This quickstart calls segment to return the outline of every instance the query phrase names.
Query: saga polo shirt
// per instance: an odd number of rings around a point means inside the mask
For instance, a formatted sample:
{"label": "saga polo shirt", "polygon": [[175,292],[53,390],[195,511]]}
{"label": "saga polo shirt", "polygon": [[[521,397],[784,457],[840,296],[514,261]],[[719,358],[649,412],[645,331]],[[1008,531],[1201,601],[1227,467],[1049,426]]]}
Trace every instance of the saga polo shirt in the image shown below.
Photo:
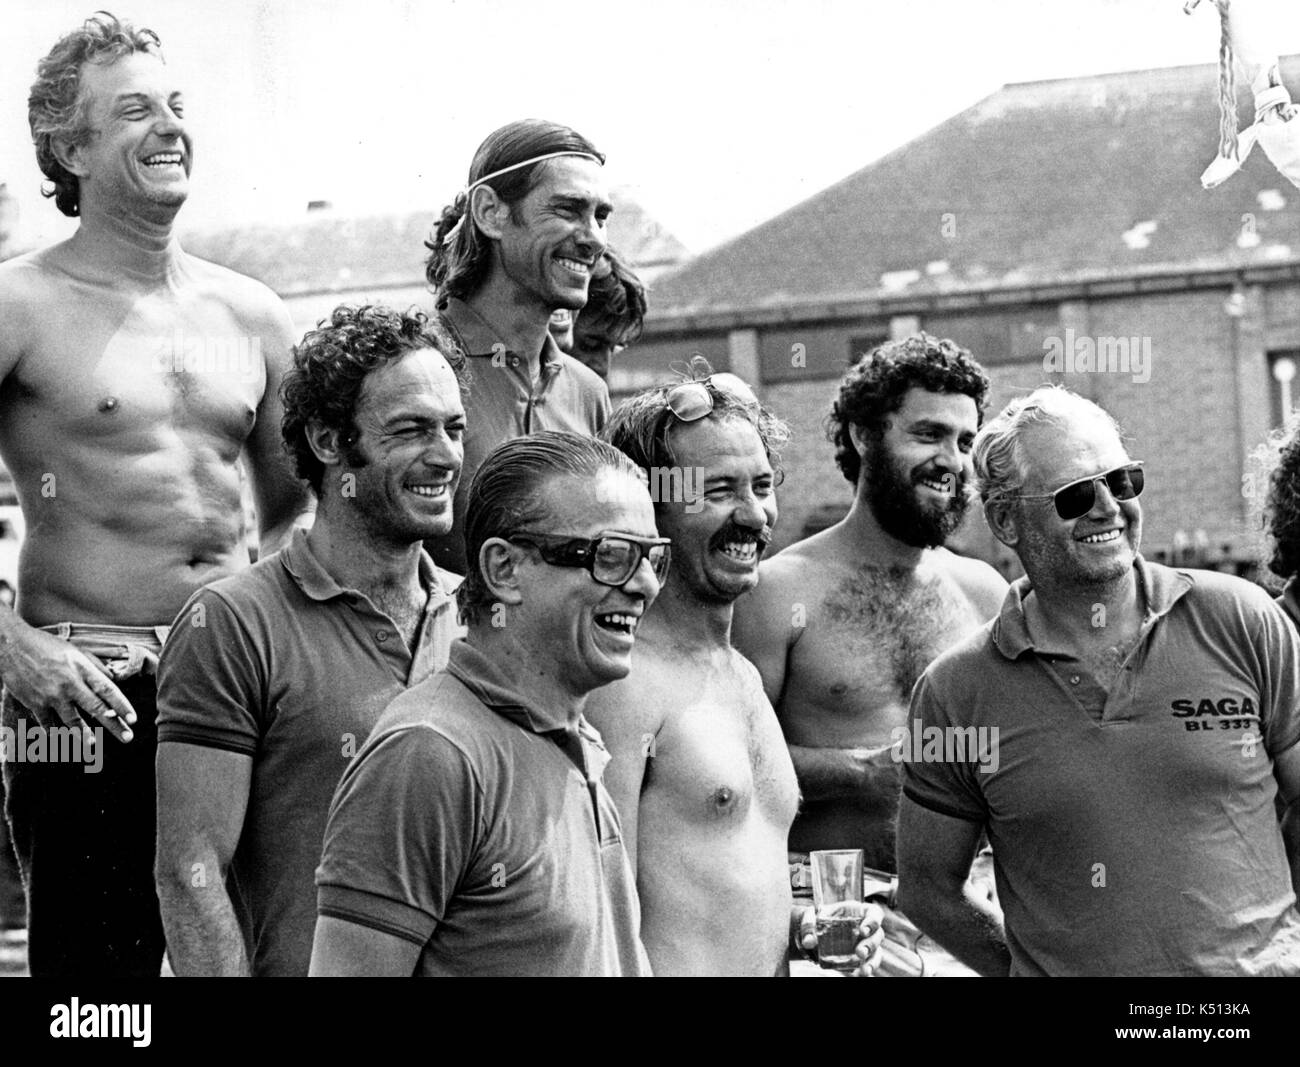
{"label": "saga polo shirt", "polygon": [[610,400],[605,382],[587,367],[561,351],[547,330],[540,357],[539,378],[532,381],[527,356],[510,351],[490,327],[460,299],[451,298],[439,318],[466,354],[470,369],[463,465],[453,505],[453,530],[446,536],[426,543],[438,565],[458,574],[466,573],[464,538],[465,505],[474,475],[490,452],[505,441],[538,431],[556,430],[596,436],[610,416]]}
{"label": "saga polo shirt", "polygon": [[[1138,558],[1136,565],[1148,608],[1137,644],[1096,707],[1079,672],[1051,664],[1057,653],[1036,643],[1027,626],[1022,603],[1030,589],[1026,578],[1011,586],[999,617],[931,664],[913,692],[909,730],[928,750],[913,742],[904,770],[904,794],[922,807],[984,826],[992,845],[1013,975],[1097,975],[1300,974],[1300,919],[1274,805],[1277,789],[1271,759],[1300,741],[1300,646],[1290,624],[1260,588],[1216,572],[1173,570]],[[952,740],[969,727],[965,758]]]}
{"label": "saga polo shirt", "polygon": [[463,639],[454,643],[447,669],[397,698],[384,714],[356,762],[343,777],[331,810],[317,882],[320,914],[389,933],[422,947],[415,972],[423,976],[637,976],[651,973],[639,936],[640,911],[616,809],[600,780],[609,756],[595,730],[582,718],[573,730],[562,717],[513,690],[500,669]]}
{"label": "saga polo shirt", "polygon": [[305,531],[298,529],[284,550],[196,593],[178,616],[160,658],[158,702],[159,743],[181,742],[244,754],[253,760],[246,814],[229,881],[232,901],[244,931],[254,975],[307,975],[316,918],[314,877],[333,791],[387,704],[402,691],[444,667],[452,640],[462,634],[452,594],[459,580],[436,569],[427,555],[421,553],[420,582],[429,592],[412,652],[390,617],[376,608],[362,593],[340,587],[311,552]]}

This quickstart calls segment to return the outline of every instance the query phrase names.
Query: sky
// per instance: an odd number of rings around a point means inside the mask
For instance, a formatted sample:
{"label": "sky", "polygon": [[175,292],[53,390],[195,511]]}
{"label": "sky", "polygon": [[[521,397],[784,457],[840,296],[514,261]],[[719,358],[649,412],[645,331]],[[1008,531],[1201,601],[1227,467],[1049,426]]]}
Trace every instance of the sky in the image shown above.
{"label": "sky", "polygon": [[[186,119],[196,143],[192,192],[179,220],[185,229],[299,219],[311,200],[328,200],[342,213],[359,215],[441,208],[464,183],[472,153],[489,131],[517,117],[541,117],[572,125],[608,155],[608,181],[626,190],[694,253],[712,247],[837,182],[1007,84],[1217,60],[1219,25],[1209,0],[1187,16],[1181,0],[663,0],[651,2],[523,0],[99,0],[120,16],[154,28],[186,94]],[[97,0],[0,0],[6,39],[0,74],[0,179],[20,201],[20,240],[31,245],[66,236],[75,224],[41,198],[24,106],[37,61],[60,35],[91,13]],[[1279,52],[1300,52],[1300,4],[1293,0],[1249,0],[1275,8]],[[1207,86],[1207,123],[1217,122],[1213,85]]]}

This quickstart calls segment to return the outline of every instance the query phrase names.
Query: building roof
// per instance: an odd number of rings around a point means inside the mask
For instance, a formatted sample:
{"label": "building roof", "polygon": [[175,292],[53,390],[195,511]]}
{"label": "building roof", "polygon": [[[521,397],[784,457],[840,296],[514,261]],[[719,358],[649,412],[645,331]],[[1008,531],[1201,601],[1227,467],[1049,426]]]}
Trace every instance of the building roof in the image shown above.
{"label": "building roof", "polygon": [[[348,218],[329,210],[322,210],[286,224],[248,226],[187,234],[183,244],[188,252],[262,281],[282,297],[363,289],[379,290],[424,282],[425,242],[436,219],[432,210]],[[688,255],[687,249],[626,194],[616,190],[608,240],[636,269],[651,272],[680,262]]]}
{"label": "building roof", "polygon": [[[1160,274],[1175,270],[1222,270],[1300,261],[1300,190],[1281,177],[1258,146],[1238,174],[1214,190],[1202,190],[1199,176],[1218,151],[1217,65],[1209,64],[1008,85],[913,141],[773,219],[661,276],[651,294],[651,320],[747,309],[771,309],[827,300],[871,300]],[[1283,80],[1294,89],[1300,84],[1300,55],[1282,60]],[[1249,121],[1249,89],[1240,87],[1241,125]]]}

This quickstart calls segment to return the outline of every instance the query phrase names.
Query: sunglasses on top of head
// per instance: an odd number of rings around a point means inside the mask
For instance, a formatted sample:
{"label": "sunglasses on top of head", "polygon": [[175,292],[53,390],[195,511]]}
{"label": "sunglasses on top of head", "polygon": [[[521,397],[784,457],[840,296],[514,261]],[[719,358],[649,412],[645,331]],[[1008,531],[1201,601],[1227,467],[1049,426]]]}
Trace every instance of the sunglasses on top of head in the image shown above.
{"label": "sunglasses on top of head", "polygon": [[1072,482],[1051,493],[1043,494],[1015,494],[1016,498],[1030,500],[1053,500],[1057,514],[1062,519],[1068,521],[1082,517],[1092,510],[1096,500],[1096,483],[1104,480],[1112,497],[1118,502],[1134,499],[1141,495],[1144,487],[1144,474],[1141,461],[1133,461],[1103,473]]}
{"label": "sunglasses on top of head", "polygon": [[745,405],[760,406],[760,402],[749,385],[736,375],[726,372],[710,374],[707,378],[681,382],[670,389],[666,397],[666,405],[681,422],[693,422],[705,417],[713,410],[714,401],[708,387],[709,383],[717,390],[730,396]]}
{"label": "sunglasses on top of head", "polygon": [[664,538],[646,539],[624,534],[605,534],[591,539],[526,532],[513,533],[506,540],[534,545],[545,562],[555,566],[586,569],[597,583],[616,588],[624,586],[635,575],[643,558],[648,559],[658,582],[662,585],[667,575],[671,560],[671,540]]}

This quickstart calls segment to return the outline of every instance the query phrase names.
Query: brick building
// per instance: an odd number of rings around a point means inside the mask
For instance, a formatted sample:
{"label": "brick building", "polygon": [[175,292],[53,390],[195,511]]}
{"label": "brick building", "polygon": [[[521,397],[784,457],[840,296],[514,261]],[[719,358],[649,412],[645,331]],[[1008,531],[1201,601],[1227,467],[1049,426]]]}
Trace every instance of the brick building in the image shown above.
{"label": "brick building", "polygon": [[[651,318],[643,340],[616,362],[610,384],[616,395],[665,378],[671,364],[697,352],[756,383],[767,403],[792,424],[778,547],[842,513],[852,497],[820,428],[841,375],[854,356],[886,338],[923,329],[971,348],[993,378],[992,412],[1021,390],[1055,380],[1099,402],[1126,426],[1133,456],[1147,460],[1145,552],[1240,569],[1259,556],[1245,483],[1248,452],[1284,419],[1300,348],[1300,196],[1257,150],[1240,173],[1216,190],[1202,191],[1198,178],[1217,150],[1216,67],[1206,65],[1010,85],[838,184],[660,279],[651,294]],[[958,547],[1004,564],[979,518],[957,538]],[[1300,56],[1282,62],[1286,82],[1300,85]]]}

